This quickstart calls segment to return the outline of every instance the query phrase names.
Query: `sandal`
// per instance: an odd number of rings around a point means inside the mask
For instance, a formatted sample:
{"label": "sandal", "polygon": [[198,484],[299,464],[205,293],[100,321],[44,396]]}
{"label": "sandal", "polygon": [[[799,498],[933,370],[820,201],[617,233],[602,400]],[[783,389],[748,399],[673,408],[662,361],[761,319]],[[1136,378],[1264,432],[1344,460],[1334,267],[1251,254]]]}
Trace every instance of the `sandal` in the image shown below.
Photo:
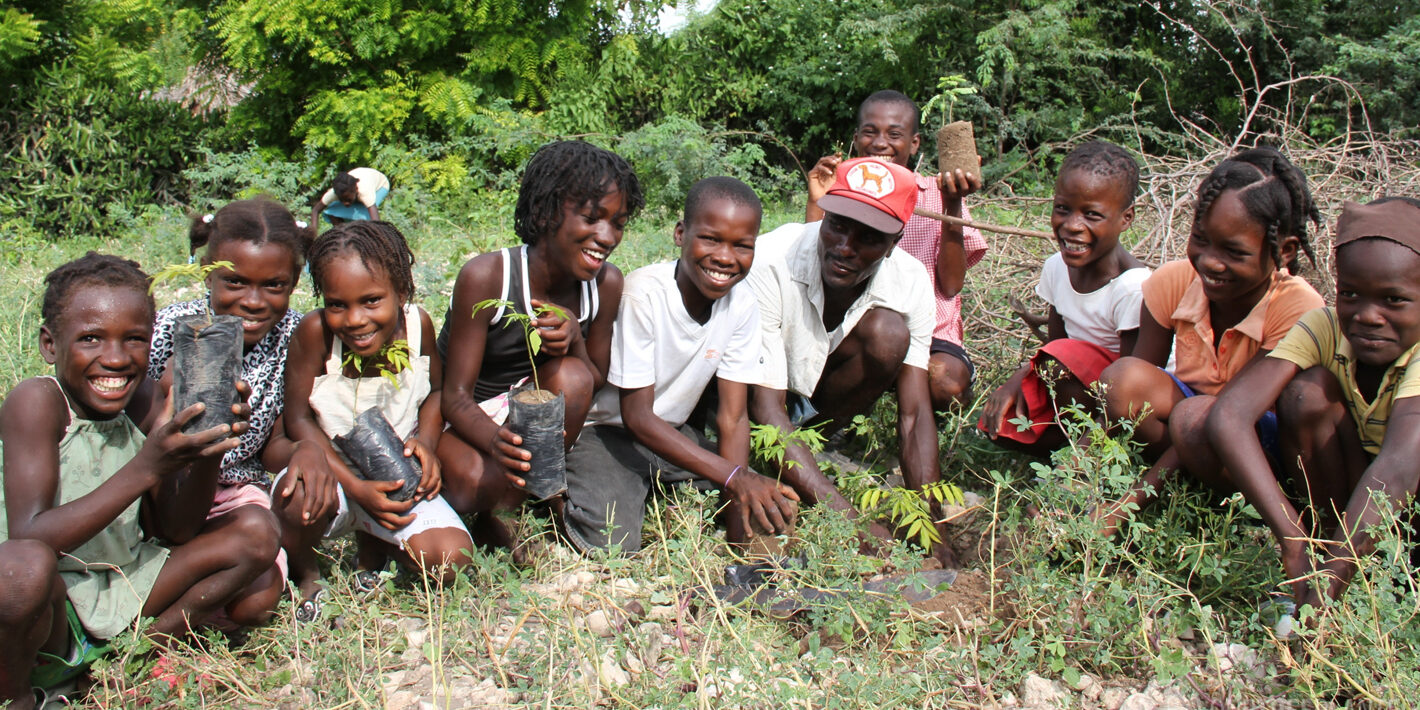
{"label": "sandal", "polygon": [[323,587],[309,598],[301,601],[298,605],[294,614],[296,622],[303,625],[311,623],[320,618],[325,601],[326,591]]}
{"label": "sandal", "polygon": [[380,573],[368,570],[358,570],[351,576],[351,581],[352,587],[356,594],[362,596],[369,596],[383,589],[383,579]]}

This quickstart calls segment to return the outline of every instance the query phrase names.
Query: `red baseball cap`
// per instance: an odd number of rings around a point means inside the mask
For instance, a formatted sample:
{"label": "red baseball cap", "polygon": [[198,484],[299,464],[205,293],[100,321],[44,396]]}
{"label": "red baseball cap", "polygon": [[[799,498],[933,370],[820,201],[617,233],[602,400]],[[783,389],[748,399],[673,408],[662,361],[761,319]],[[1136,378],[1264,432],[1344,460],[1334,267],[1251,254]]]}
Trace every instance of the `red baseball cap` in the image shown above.
{"label": "red baseball cap", "polygon": [[850,218],[876,230],[891,234],[899,233],[913,214],[918,192],[914,173],[907,168],[879,158],[865,157],[842,162],[835,171],[835,183],[817,203],[824,211]]}

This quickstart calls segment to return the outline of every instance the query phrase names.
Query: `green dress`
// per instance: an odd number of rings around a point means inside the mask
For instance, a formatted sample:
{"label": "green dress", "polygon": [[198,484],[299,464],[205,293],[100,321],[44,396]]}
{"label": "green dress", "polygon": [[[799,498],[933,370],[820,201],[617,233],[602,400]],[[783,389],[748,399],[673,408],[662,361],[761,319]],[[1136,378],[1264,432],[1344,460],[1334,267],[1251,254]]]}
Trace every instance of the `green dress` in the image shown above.
{"label": "green dress", "polygon": [[[60,555],[57,565],[67,589],[67,596],[86,631],[95,639],[112,638],[131,625],[139,615],[169,553],[167,549],[144,540],[139,521],[140,501],[134,501],[126,510],[91,539],[69,553]],[[121,415],[111,420],[87,420],[78,417],[59,384],[54,380],[69,409],[70,423],[59,445],[59,481],[54,507],[66,504],[91,492],[137,455],[146,438],[128,416]],[[0,488],[0,542],[8,538],[8,524]]]}

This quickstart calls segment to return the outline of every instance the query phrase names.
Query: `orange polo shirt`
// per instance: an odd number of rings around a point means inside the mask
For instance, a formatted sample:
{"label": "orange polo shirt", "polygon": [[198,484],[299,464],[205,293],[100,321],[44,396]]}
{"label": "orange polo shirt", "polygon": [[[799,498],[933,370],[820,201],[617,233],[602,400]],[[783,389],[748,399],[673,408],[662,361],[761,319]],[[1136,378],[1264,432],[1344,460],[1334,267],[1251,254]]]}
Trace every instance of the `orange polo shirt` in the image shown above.
{"label": "orange polo shirt", "polygon": [[1208,302],[1197,274],[1187,259],[1165,263],[1142,284],[1145,306],[1157,323],[1175,332],[1175,376],[1201,394],[1214,395],[1261,350],[1272,350],[1304,313],[1324,306],[1324,301],[1311,285],[1301,278],[1280,272],[1275,272],[1269,290],[1244,319],[1224,332],[1216,349]]}

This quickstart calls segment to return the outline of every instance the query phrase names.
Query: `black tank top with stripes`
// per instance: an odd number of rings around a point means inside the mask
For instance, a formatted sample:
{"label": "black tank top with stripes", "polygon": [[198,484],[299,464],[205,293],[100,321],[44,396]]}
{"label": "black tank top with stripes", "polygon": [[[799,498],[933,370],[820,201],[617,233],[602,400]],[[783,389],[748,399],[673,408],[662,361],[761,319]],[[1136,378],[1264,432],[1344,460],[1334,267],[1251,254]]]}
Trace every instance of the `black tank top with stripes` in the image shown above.
{"label": "black tank top with stripes", "polygon": [[[494,312],[485,344],[483,361],[474,392],[477,401],[482,402],[508,391],[511,387],[532,374],[532,367],[528,359],[522,328],[512,321],[504,318],[506,307],[499,307]],[[528,279],[527,245],[502,250],[502,283],[501,300],[512,302],[515,313],[530,313],[530,291]],[[581,333],[585,337],[598,311],[599,299],[595,281],[582,283],[580,303],[576,306]],[[441,356],[447,362],[451,319],[455,316],[450,308],[435,344]],[[536,358],[539,366],[551,358],[541,352]],[[471,314],[459,314],[461,318]]]}

